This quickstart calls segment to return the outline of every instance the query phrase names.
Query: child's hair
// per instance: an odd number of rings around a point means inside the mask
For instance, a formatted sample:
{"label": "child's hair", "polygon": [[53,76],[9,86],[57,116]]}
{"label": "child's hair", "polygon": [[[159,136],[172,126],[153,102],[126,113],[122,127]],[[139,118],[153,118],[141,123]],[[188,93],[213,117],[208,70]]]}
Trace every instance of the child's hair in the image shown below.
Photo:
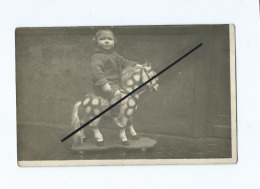
{"label": "child's hair", "polygon": [[111,32],[114,38],[115,44],[117,44],[117,39],[112,31],[108,29],[99,29],[96,33],[92,40],[93,40],[93,44],[96,45],[97,45],[97,37],[102,33],[100,32],[106,31],[107,32]]}

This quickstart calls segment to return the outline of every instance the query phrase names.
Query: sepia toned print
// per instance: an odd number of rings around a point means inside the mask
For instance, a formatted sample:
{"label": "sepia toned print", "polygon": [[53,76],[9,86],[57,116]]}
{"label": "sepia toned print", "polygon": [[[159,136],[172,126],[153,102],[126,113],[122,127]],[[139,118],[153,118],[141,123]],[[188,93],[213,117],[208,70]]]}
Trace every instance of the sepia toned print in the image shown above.
{"label": "sepia toned print", "polygon": [[[124,26],[102,27],[38,28],[16,28],[16,76],[17,98],[17,138],[18,166],[61,166],[96,165],[127,165],[150,164],[202,164],[233,163],[237,162],[236,133],[236,96],[235,73],[235,38],[233,25],[189,25],[185,26]],[[113,108],[109,108],[117,103]]]}

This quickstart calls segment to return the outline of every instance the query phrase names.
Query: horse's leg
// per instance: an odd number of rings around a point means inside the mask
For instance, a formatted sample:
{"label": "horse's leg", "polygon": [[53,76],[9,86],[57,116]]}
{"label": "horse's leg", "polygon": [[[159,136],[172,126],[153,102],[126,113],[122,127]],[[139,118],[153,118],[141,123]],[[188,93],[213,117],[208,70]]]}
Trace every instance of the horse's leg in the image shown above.
{"label": "horse's leg", "polygon": [[[81,121],[82,126],[85,123],[90,120],[101,112],[100,101],[101,99],[97,97],[94,97],[90,96],[92,97],[87,97],[83,102],[84,107],[85,105],[85,115]],[[100,121],[100,118],[97,118],[89,124],[94,134],[94,136],[96,140],[96,144],[99,146],[103,146],[104,144],[103,137],[99,130],[98,125]]]}
{"label": "horse's leg", "polygon": [[[81,137],[82,142],[86,142],[87,138],[86,140],[85,129],[84,127],[83,129],[82,129],[79,131],[78,132]],[[80,126],[81,126],[87,122],[88,120],[89,115],[85,114],[84,116],[80,121]]]}
{"label": "horse's leg", "polygon": [[[80,126],[81,126],[87,122],[91,116],[91,112],[93,108],[93,105],[89,103],[94,99],[92,99],[89,97],[87,97],[82,103],[84,111],[84,115],[82,119],[80,121]],[[85,130],[84,128],[79,131],[78,132],[78,133],[81,138],[82,143],[87,140],[86,139],[86,138],[84,130]]]}
{"label": "horse's leg", "polygon": [[132,117],[131,117],[128,122],[129,131],[133,140],[139,140],[140,138],[140,137],[136,132],[133,126],[133,124]]}
{"label": "horse's leg", "polygon": [[92,123],[91,121],[90,126],[94,134],[94,138],[95,136],[97,146],[104,146],[104,142],[103,137],[98,127],[99,121],[100,123],[100,118],[95,119]]}
{"label": "horse's leg", "polygon": [[119,138],[120,138],[123,145],[128,145],[130,144],[126,136],[126,132],[124,131],[126,131],[126,127],[128,120],[128,118],[124,116],[122,116],[121,121],[122,127],[120,127],[120,129]]}
{"label": "horse's leg", "polygon": [[[91,108],[90,106],[87,106],[89,103],[91,99],[90,99],[87,94],[86,97],[81,103],[80,101],[75,104],[73,110],[72,115],[72,119],[71,124],[74,129],[77,129],[87,121]],[[80,129],[73,137],[73,144],[78,145],[83,144],[84,140],[87,140],[84,138],[86,138],[85,134],[84,129]],[[78,118],[81,116],[77,115],[81,112],[82,114],[82,111],[84,115],[82,119]]]}
{"label": "horse's leg", "polygon": [[120,117],[120,123],[122,124],[118,125],[120,128],[120,132],[119,137],[121,140],[123,145],[128,145],[130,144],[126,136],[126,127],[128,123],[130,118],[132,117],[133,113],[133,109],[129,108],[128,103],[128,102],[130,98],[127,98],[127,99],[124,104],[123,103],[120,107],[121,116]]}

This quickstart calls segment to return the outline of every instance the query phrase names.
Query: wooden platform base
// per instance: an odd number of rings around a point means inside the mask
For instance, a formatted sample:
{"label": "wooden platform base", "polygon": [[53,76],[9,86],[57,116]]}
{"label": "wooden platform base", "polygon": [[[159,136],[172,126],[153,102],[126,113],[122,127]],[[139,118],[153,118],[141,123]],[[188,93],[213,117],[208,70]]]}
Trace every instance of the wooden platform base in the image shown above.
{"label": "wooden platform base", "polygon": [[118,149],[147,149],[152,148],[156,145],[157,141],[149,138],[144,137],[137,140],[129,140],[130,144],[131,145],[126,146],[121,144],[119,140],[115,140],[103,141],[105,142],[104,146],[98,146],[97,147],[96,142],[94,139],[90,139],[81,145],[75,146],[77,145],[73,145],[71,148],[71,150],[76,151],[97,151],[101,150]]}

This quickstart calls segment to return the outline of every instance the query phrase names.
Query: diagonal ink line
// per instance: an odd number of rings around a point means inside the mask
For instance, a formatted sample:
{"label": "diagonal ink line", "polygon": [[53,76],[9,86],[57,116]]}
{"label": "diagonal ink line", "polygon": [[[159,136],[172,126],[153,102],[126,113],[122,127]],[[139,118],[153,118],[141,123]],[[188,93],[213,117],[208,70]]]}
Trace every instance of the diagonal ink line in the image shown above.
{"label": "diagonal ink line", "polygon": [[107,112],[118,104],[120,103],[140,89],[147,84],[160,75],[173,66],[186,57],[203,45],[200,43],[185,54],[169,65],[163,69],[155,75],[145,82],[129,93],[113,104],[111,105],[100,113],[88,121],[80,127],[76,129],[61,140],[61,142],[63,142],[82,129],[87,126],[92,122]]}

